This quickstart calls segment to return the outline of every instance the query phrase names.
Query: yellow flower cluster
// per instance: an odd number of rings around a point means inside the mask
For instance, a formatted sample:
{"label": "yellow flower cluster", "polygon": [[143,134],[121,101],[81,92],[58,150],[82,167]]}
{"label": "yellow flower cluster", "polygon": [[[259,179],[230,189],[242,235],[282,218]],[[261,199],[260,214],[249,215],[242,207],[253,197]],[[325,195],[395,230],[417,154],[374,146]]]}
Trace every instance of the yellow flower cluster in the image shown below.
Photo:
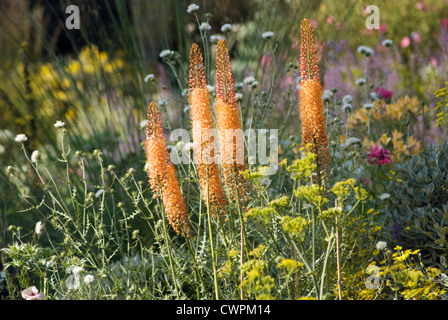
{"label": "yellow flower cluster", "polygon": [[304,199],[307,203],[316,205],[318,208],[322,207],[325,203],[329,202],[327,198],[323,196],[323,189],[320,185],[316,184],[311,184],[309,185],[301,186],[296,189],[294,193],[296,197],[300,199]]}
{"label": "yellow flower cluster", "polygon": [[351,178],[344,181],[340,181],[336,183],[335,184],[331,189],[331,192],[335,194],[338,198],[339,202],[342,203],[344,199],[349,193],[352,188],[353,188],[356,181],[352,178]]}
{"label": "yellow flower cluster", "polygon": [[228,258],[224,264],[218,272],[219,277],[223,278],[223,277],[235,274],[236,272],[235,264],[239,254],[237,250],[233,249],[230,249],[228,253]]}
{"label": "yellow flower cluster", "polygon": [[290,275],[300,270],[304,267],[304,264],[295,260],[291,259],[283,259],[277,264],[277,268],[286,270],[287,274]]}
{"label": "yellow flower cluster", "polygon": [[274,209],[270,207],[255,207],[250,209],[245,213],[244,217],[244,221],[248,221],[248,218],[255,219],[259,217],[264,221],[268,223],[270,219],[269,215],[274,214],[275,214],[275,209]]}
{"label": "yellow flower cluster", "polygon": [[280,221],[281,227],[282,225],[283,230],[296,240],[301,242],[304,238],[304,232],[305,228],[307,228],[310,223],[311,222],[307,219],[301,216],[292,217],[290,216],[284,216]]}
{"label": "yellow flower cluster", "polygon": [[278,198],[270,201],[269,204],[269,206],[276,208],[282,208],[287,206],[289,201],[289,197],[287,196],[282,196]]}
{"label": "yellow flower cluster", "polygon": [[[117,79],[116,75],[123,73],[126,67],[124,60],[120,58],[113,59],[106,53],[99,50],[94,44],[90,46],[82,48],[77,58],[69,60],[63,68],[59,68],[53,64],[47,63],[41,66],[33,77],[31,83],[33,98],[38,101],[44,113],[49,117],[53,116],[57,112],[61,112],[65,113],[66,120],[75,117],[76,113],[85,103],[78,92],[83,92],[83,95],[89,95],[85,91],[89,88],[94,88],[103,81],[104,77],[113,82]],[[116,88],[121,87],[117,84]]]}
{"label": "yellow flower cluster", "polygon": [[[422,104],[416,97],[410,98],[408,95],[399,99],[394,103],[387,104],[383,101],[376,101],[373,108],[369,110],[362,108],[357,109],[353,114],[353,118],[355,127],[362,127],[368,123],[370,118],[370,126],[374,128],[377,123],[381,129],[390,127],[390,132],[382,133],[379,138],[375,139],[365,137],[363,143],[367,148],[371,148],[376,144],[391,149],[391,158],[393,162],[399,162],[403,160],[403,156],[411,156],[419,153],[421,149],[420,141],[416,141],[412,135],[406,135],[395,128],[397,123],[408,123],[410,119],[428,111],[428,107]],[[344,142],[345,137],[341,137],[341,142]]]}
{"label": "yellow flower cluster", "polygon": [[295,180],[299,180],[307,182],[315,171],[317,166],[315,162],[316,158],[316,154],[313,153],[307,148],[303,147],[298,150],[302,155],[300,158],[295,160],[292,165],[287,166],[285,161],[286,170],[292,175],[290,176]]}
{"label": "yellow flower cluster", "polygon": [[245,289],[245,293],[249,295],[254,295],[256,300],[270,300],[274,299],[271,293],[274,287],[274,279],[270,276],[265,274],[268,268],[268,263],[260,258],[265,249],[265,245],[260,245],[248,254],[255,257],[243,263],[240,267],[244,277],[244,279],[241,286]]}
{"label": "yellow flower cluster", "polygon": [[436,127],[437,127],[443,124],[446,124],[448,119],[447,115],[448,109],[448,82],[444,83],[447,86],[434,92],[435,96],[440,99],[439,100],[435,109],[435,111],[438,111],[436,115]]}
{"label": "yellow flower cluster", "polygon": [[[344,298],[349,299],[362,300],[385,299],[424,300],[436,300],[441,298],[447,291],[437,281],[441,274],[441,270],[433,267],[425,267],[422,263],[418,263],[415,258],[418,257],[419,249],[415,250],[409,249],[403,250],[402,246],[395,246],[394,252],[386,251],[385,258],[378,263],[374,261],[369,264],[369,268],[376,268],[377,272],[375,276],[379,277],[378,287],[370,289],[365,286],[367,275],[366,270],[360,270],[354,274],[344,273]],[[379,255],[379,250],[375,250],[374,254]]]}
{"label": "yellow flower cluster", "polygon": [[[403,136],[405,135],[396,129],[391,132],[391,137],[385,133],[376,141],[370,141],[368,144],[368,148],[372,148],[376,144],[381,146],[386,147],[390,144],[392,145],[393,149],[391,156],[392,162],[400,162],[404,155],[411,156],[419,153],[421,149],[421,145],[420,142],[414,139],[413,136],[405,137]],[[365,138],[363,143],[367,146],[367,138]]]}
{"label": "yellow flower cluster", "polygon": [[387,104],[383,100],[379,101],[375,101],[373,104],[373,108],[369,110],[365,108],[361,108],[357,109],[354,113],[354,117],[355,123],[362,124],[366,124],[368,121],[369,111],[371,119],[376,120],[384,121],[393,120],[404,120],[406,116],[410,113],[415,115],[420,114],[428,111],[428,107],[425,105],[422,107],[421,103],[416,96],[412,98],[408,96],[404,96],[399,99],[394,103]]}

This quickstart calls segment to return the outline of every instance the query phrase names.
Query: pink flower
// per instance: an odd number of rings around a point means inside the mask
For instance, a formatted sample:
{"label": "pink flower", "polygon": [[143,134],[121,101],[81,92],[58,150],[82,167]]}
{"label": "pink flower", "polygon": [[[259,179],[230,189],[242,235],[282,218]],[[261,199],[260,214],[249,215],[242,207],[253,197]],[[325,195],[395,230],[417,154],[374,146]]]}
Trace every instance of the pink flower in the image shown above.
{"label": "pink flower", "polygon": [[388,29],[387,24],[381,24],[379,30],[381,33],[385,33],[387,30]]}
{"label": "pink flower", "polygon": [[365,185],[371,185],[371,180],[367,177],[359,177],[357,180],[361,183]]}
{"label": "pink flower", "polygon": [[43,300],[44,297],[42,292],[38,292],[40,291],[34,286],[32,286],[28,288],[24,290],[23,290],[21,294],[24,299],[29,300]]}
{"label": "pink flower", "polygon": [[426,9],[425,5],[424,4],[424,3],[419,1],[419,2],[416,3],[415,6],[417,10],[425,11]]}
{"label": "pink flower", "polygon": [[408,36],[404,36],[406,37],[403,37],[400,44],[401,44],[401,47],[405,48],[409,46],[411,44],[411,40]]}
{"label": "pink flower", "polygon": [[261,61],[261,65],[264,67],[268,68],[270,66],[271,62],[271,58],[270,54],[264,54],[262,57]]}
{"label": "pink flower", "polygon": [[411,33],[411,37],[416,43],[417,41],[417,43],[421,41],[421,37],[419,33],[415,32],[413,32]]}
{"label": "pink flower", "polygon": [[446,28],[448,28],[448,18],[442,18],[441,21],[441,25]]}
{"label": "pink flower", "polygon": [[430,62],[431,66],[436,67],[438,64],[438,62],[436,58],[435,57],[431,57],[430,60]]}
{"label": "pink flower", "polygon": [[314,28],[312,29],[316,29],[317,28],[317,24],[318,24],[317,20],[313,19],[310,20],[311,26]]}
{"label": "pink flower", "polygon": [[393,95],[393,91],[390,91],[380,87],[381,88],[377,88],[373,90],[384,99],[391,99],[392,95]]}
{"label": "pink flower", "polygon": [[375,144],[375,145],[370,151],[368,161],[370,164],[374,164],[383,165],[391,163],[390,152],[389,150]]}

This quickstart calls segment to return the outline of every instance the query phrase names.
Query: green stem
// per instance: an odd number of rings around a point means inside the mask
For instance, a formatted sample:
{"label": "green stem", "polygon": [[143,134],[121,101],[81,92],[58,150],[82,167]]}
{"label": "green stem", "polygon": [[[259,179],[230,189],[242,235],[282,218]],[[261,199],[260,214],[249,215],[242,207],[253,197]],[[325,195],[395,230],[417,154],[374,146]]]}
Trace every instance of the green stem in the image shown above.
{"label": "green stem", "polygon": [[[295,281],[296,295],[296,299],[299,299],[300,295],[299,278],[298,272],[296,270],[295,273]],[[294,260],[297,261],[297,250],[295,246],[294,245],[293,250]]]}
{"label": "green stem", "polygon": [[244,259],[244,244],[245,240],[244,238],[243,227],[241,227],[240,240],[241,245],[240,250],[240,299],[243,300],[244,300],[244,294],[243,285],[244,277],[243,272],[241,266],[243,265]]}
{"label": "green stem", "polygon": [[[200,281],[202,286],[202,290],[205,291],[205,285],[199,270],[196,259],[195,255],[191,246],[191,244],[189,238],[186,238],[186,240],[187,246],[192,257],[194,263],[194,267],[198,277]],[[200,299],[199,293],[198,295],[198,299]]]}
{"label": "green stem", "polygon": [[164,233],[169,260],[171,273],[173,280],[175,288],[177,299],[180,300],[179,290],[177,284],[177,282],[174,270],[174,265],[172,257],[171,250],[170,246],[168,242],[169,239],[166,224],[165,219],[165,215],[163,212],[163,218],[162,218]]}
{"label": "green stem", "polygon": [[[311,275],[312,281],[314,288],[315,294],[317,299],[320,299],[319,294],[319,286],[314,271],[314,267],[315,266],[311,267],[309,262],[308,261],[302,253],[303,252],[305,252],[303,248],[300,243],[299,245],[291,239],[291,241],[301,261],[302,261],[306,268],[309,274]],[[314,265],[314,260],[313,263]]]}
{"label": "green stem", "polygon": [[[339,243],[339,239],[338,220],[338,215],[335,216],[336,237],[336,246],[337,274],[337,278],[338,292],[339,300],[342,300],[341,287],[341,275],[340,260]],[[336,201],[336,205],[337,207],[337,203]]]}
{"label": "green stem", "polygon": [[314,210],[315,209],[311,208],[312,222],[312,270],[314,273],[315,269],[315,261],[316,263],[315,254],[315,217]]}
{"label": "green stem", "polygon": [[212,260],[214,283],[215,296],[216,300],[219,300],[219,294],[217,278],[216,261],[215,255],[213,238],[211,220],[210,206],[209,199],[209,186],[208,181],[209,183],[208,175],[209,173],[207,169],[207,215],[209,234],[210,243]]}
{"label": "green stem", "polygon": [[217,279],[217,274],[215,256],[214,246],[213,239],[210,210],[209,211],[209,206],[207,206],[207,215],[208,223],[209,235],[211,250],[212,262],[213,270],[214,284],[215,296],[216,300],[219,300],[219,295]]}
{"label": "green stem", "polygon": [[327,271],[327,266],[328,258],[330,254],[332,245],[333,245],[333,241],[332,239],[328,241],[328,242],[325,255],[324,263],[322,269],[321,279],[320,290],[320,296],[323,297],[324,295],[324,286],[326,277]]}

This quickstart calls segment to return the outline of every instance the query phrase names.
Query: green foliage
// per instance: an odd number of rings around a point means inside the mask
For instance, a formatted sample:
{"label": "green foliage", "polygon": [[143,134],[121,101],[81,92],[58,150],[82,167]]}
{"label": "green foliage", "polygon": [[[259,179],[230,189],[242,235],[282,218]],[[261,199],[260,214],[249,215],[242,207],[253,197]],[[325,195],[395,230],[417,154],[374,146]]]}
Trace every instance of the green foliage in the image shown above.
{"label": "green foliage", "polygon": [[396,239],[397,243],[403,243],[406,247],[415,248],[420,248],[425,262],[441,266],[443,268],[447,269],[447,244],[446,235],[448,231],[448,198],[447,185],[448,173],[447,169],[448,159],[448,143],[445,142],[436,147],[432,145],[429,150],[409,160],[399,164],[395,164],[393,178],[387,186],[387,191],[390,195],[385,210],[399,232]]}

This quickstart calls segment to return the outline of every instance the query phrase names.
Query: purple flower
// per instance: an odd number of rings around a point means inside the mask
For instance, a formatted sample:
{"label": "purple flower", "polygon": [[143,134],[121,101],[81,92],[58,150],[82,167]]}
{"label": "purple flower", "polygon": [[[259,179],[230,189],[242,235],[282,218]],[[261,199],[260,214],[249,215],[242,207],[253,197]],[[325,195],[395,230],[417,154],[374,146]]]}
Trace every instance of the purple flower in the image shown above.
{"label": "purple flower", "polygon": [[368,161],[371,165],[375,163],[379,165],[383,165],[391,163],[390,152],[389,150],[375,144],[375,145],[370,151],[368,157]]}

